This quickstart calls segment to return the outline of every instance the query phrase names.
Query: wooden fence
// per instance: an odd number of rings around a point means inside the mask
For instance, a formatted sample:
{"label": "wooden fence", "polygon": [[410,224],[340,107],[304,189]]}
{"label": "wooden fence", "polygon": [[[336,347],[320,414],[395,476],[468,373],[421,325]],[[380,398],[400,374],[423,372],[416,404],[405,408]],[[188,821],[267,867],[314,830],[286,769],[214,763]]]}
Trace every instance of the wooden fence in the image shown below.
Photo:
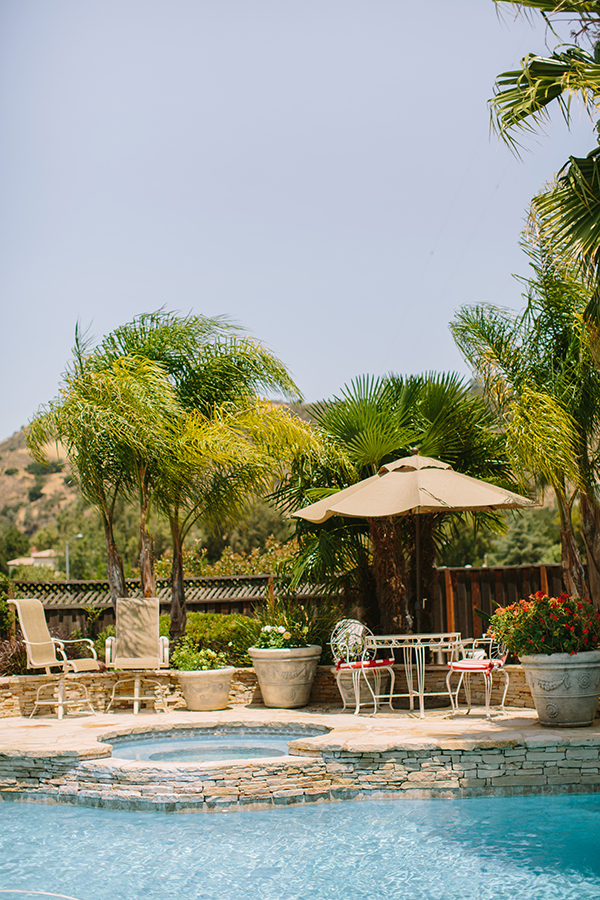
{"label": "wooden fence", "polygon": [[[484,567],[474,568],[438,568],[436,596],[425,601],[425,608],[432,631],[460,631],[464,637],[480,637],[485,630],[485,616],[491,615],[497,606],[505,606],[539,590],[557,596],[563,591],[560,565],[543,566]],[[85,632],[85,621],[90,612],[95,616],[97,631],[115,622],[107,581],[39,582],[13,582],[13,596],[37,596],[43,601],[49,625],[67,630],[77,628]],[[255,605],[264,601],[270,592],[276,592],[277,584],[273,576],[250,576],[246,577],[213,577],[184,579],[188,610],[223,614],[240,613],[250,616]],[[168,579],[157,579],[157,594],[161,601],[161,612],[168,613],[170,606],[170,584]],[[303,586],[297,593],[298,600],[321,597],[322,593],[317,586]],[[126,581],[130,596],[140,595],[141,589],[139,578]]]}
{"label": "wooden fence", "polygon": [[492,615],[498,606],[506,606],[540,590],[557,597],[563,591],[560,565],[536,566],[519,565],[519,566],[451,568],[441,568],[437,570],[438,575],[437,596],[431,600],[424,602],[434,631],[458,631],[465,637],[481,637],[486,630],[485,617]]}
{"label": "wooden fence", "polygon": [[[34,596],[42,600],[49,626],[66,631],[77,629],[86,634],[86,619],[93,615],[96,632],[115,622],[108,582],[100,580],[89,581],[53,582],[36,582],[12,581],[11,594],[16,597]],[[238,613],[251,616],[255,607],[276,591],[276,579],[272,576],[261,576],[184,578],[187,611],[226,614]],[[171,590],[170,579],[157,579],[156,586],[162,613],[168,613],[171,605]],[[321,597],[321,591],[310,586],[300,586],[295,596],[300,600]],[[140,579],[126,579],[126,585],[129,596],[142,596]]]}

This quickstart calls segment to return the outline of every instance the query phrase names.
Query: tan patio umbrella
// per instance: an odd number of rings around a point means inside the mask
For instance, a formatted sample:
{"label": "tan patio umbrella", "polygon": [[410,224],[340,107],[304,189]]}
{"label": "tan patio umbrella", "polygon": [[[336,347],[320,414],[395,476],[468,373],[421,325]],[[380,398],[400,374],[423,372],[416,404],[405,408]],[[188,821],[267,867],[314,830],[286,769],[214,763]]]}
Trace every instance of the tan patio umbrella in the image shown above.
{"label": "tan patio umbrella", "polygon": [[535,506],[535,501],[489,483],[454,471],[451,466],[438,460],[421,456],[415,451],[413,455],[382,466],[377,474],[329,496],[292,514],[314,523],[323,523],[334,515],[366,518],[393,517],[416,514],[416,566],[417,610],[420,602],[420,556],[419,515],[429,513],[523,508]]}

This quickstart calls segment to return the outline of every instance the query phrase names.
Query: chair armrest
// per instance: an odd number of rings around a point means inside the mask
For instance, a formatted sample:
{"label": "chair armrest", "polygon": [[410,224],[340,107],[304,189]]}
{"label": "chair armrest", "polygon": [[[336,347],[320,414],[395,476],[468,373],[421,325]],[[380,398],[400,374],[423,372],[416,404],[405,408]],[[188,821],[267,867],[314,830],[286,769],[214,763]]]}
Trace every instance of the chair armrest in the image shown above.
{"label": "chair armrest", "polygon": [[113,636],[111,636],[106,639],[105,646],[105,662],[107,666],[114,665],[115,654],[116,644],[116,638]]}
{"label": "chair armrest", "polygon": [[62,645],[67,644],[87,644],[92,654],[93,659],[97,659],[97,654],[94,645],[93,641],[89,639],[80,638],[80,639],[71,640],[67,640],[61,639],[60,642]]}
{"label": "chair armrest", "polygon": [[169,667],[169,653],[170,649],[169,644],[169,639],[165,636],[160,636],[159,639],[159,653],[160,667]]}
{"label": "chair armrest", "polygon": [[[50,639],[55,648],[59,652],[61,656],[63,661],[68,661],[63,647],[63,642],[56,638],[50,638]],[[28,647],[33,647],[47,645],[49,641],[33,642],[23,638],[23,643]],[[60,664],[60,660],[57,660],[57,663]]]}

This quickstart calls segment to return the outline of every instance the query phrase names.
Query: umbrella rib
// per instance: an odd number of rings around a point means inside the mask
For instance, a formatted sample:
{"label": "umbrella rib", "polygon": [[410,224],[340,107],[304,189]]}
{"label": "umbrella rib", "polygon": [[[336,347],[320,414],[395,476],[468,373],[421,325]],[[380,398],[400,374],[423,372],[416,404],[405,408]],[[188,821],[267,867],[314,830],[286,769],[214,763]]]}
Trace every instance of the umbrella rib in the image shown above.
{"label": "umbrella rib", "polygon": [[420,493],[426,494],[441,505],[450,508],[449,504],[445,502],[442,498],[440,498],[435,495],[430,491],[424,487],[420,487],[419,490]]}

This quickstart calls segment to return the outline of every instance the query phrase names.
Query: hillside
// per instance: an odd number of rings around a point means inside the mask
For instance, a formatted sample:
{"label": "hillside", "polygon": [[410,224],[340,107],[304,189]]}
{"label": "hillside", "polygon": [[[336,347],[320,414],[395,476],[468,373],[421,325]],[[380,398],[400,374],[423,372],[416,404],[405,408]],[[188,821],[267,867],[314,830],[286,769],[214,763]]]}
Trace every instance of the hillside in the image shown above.
{"label": "hillside", "polygon": [[30,535],[39,529],[55,522],[57,514],[75,501],[77,492],[69,477],[69,469],[65,453],[57,453],[56,445],[49,445],[47,452],[51,465],[48,471],[35,462],[26,448],[25,433],[22,429],[0,443],[0,515],[23,531]]}

